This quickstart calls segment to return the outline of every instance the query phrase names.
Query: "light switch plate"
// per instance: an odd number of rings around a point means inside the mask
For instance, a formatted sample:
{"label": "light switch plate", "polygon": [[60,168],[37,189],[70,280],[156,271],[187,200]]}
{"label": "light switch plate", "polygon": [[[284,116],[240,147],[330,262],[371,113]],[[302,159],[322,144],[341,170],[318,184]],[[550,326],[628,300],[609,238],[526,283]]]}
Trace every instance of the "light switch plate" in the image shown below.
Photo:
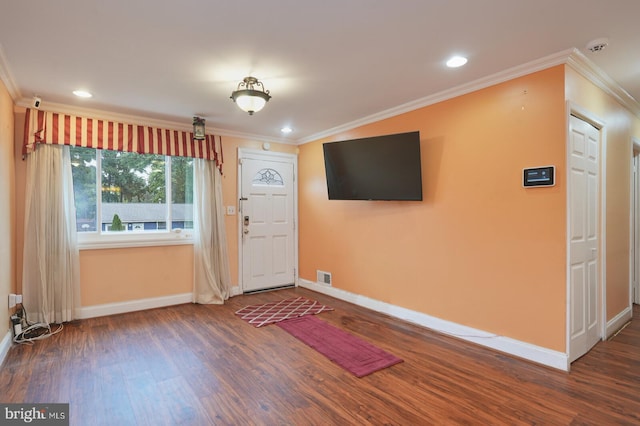
{"label": "light switch plate", "polygon": [[236,211],[235,206],[227,206],[226,209],[227,215],[229,215],[231,216],[236,214]]}

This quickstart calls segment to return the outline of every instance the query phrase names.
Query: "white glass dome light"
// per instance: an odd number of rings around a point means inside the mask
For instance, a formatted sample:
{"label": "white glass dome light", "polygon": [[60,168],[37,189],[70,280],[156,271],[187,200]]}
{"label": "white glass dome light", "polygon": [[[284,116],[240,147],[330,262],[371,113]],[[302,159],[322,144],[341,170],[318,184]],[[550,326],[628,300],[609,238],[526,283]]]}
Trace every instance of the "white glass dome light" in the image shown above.
{"label": "white glass dome light", "polygon": [[231,99],[237,104],[239,108],[251,115],[264,108],[264,107],[271,97],[268,90],[264,90],[264,87],[262,83],[254,77],[245,77],[242,82],[240,82],[236,91],[232,92]]}
{"label": "white glass dome light", "polygon": [[[247,112],[251,115],[255,112],[262,110],[266,104],[266,100],[261,96],[249,93],[241,93],[236,96],[234,100],[240,109]],[[252,92],[248,90],[244,90],[240,92]]]}

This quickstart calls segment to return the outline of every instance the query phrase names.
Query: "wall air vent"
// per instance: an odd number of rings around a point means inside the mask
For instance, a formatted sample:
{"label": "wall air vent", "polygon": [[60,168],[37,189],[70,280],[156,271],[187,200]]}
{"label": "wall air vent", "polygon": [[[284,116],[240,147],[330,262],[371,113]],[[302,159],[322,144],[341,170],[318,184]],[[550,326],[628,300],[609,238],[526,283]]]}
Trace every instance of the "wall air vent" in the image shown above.
{"label": "wall air vent", "polygon": [[318,283],[331,286],[332,284],[332,280],[331,273],[323,271],[317,270],[317,281]]}

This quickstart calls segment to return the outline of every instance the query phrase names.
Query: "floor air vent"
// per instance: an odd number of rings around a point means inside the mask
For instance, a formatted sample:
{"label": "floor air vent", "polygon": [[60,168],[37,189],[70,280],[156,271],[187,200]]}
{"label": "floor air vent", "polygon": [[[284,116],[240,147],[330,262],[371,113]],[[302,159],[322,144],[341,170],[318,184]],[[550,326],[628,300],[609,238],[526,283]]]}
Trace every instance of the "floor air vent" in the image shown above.
{"label": "floor air vent", "polygon": [[323,271],[317,270],[317,282],[323,284],[328,285],[332,285],[332,281],[331,273]]}

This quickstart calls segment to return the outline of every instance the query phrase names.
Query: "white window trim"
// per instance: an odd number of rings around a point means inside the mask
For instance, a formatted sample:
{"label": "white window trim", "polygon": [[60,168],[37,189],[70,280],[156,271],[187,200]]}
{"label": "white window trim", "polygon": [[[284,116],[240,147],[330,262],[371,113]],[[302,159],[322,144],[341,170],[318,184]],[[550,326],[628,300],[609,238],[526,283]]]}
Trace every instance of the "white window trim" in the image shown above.
{"label": "white window trim", "polygon": [[111,234],[107,233],[90,232],[84,233],[77,233],[78,245],[80,250],[116,248],[141,247],[183,245],[193,245],[193,230],[176,229],[170,232],[168,231],[148,231],[115,233]]}

